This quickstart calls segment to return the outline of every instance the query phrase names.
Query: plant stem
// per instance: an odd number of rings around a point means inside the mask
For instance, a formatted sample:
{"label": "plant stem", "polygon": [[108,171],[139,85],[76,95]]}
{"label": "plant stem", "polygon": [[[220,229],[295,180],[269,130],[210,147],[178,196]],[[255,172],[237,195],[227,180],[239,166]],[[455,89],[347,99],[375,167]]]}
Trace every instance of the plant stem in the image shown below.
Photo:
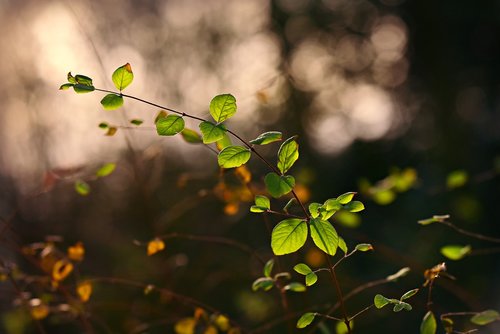
{"label": "plant stem", "polygon": [[358,316],[372,308],[375,305],[373,304],[372,304],[368,306],[363,309],[351,317],[350,317],[349,321],[351,321],[357,317]]}
{"label": "plant stem", "polygon": [[451,223],[447,221],[437,221],[437,223],[442,224],[451,228],[461,234],[475,238],[480,240],[492,242],[496,243],[500,243],[500,239],[491,237],[476,233],[468,231],[458,227]]}
{"label": "plant stem", "polygon": [[331,276],[337,291],[337,296],[338,294],[340,304],[344,319],[344,322],[346,325],[348,333],[349,334],[351,333],[349,318],[347,314],[341,289],[335,271],[334,267],[331,261],[329,255],[325,254],[329,267]]}

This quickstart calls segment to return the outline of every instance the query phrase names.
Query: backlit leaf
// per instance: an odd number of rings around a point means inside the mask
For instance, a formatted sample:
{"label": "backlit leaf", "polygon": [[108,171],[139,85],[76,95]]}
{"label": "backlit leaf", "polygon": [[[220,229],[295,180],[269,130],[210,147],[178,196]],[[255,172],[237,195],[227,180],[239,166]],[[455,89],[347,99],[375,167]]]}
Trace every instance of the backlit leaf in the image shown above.
{"label": "backlit leaf", "polygon": [[446,182],[447,188],[452,189],[461,187],[467,183],[468,179],[468,175],[466,171],[462,170],[457,170],[448,174]]}
{"label": "backlit leaf", "polygon": [[349,193],[345,193],[339,196],[338,196],[336,200],[341,204],[346,204],[350,202],[353,198],[356,193],[357,192],[347,192]]}
{"label": "backlit leaf", "polygon": [[292,137],[283,142],[278,151],[278,162],[277,166],[283,175],[291,168],[299,156],[298,145],[296,141],[295,142],[295,137]]}
{"label": "backlit leaf", "polygon": [[61,281],[63,280],[72,272],[73,268],[73,264],[69,261],[65,259],[64,259],[57,261],[54,265],[52,271],[52,278],[56,281]]}
{"label": "backlit leaf", "polygon": [[261,277],[254,281],[252,285],[252,290],[255,291],[262,289],[262,290],[267,291],[271,289],[274,285],[274,281],[272,278],[266,277]]}
{"label": "backlit leaf", "polygon": [[163,250],[165,247],[164,241],[158,238],[156,238],[148,242],[147,249],[147,255],[150,256]]}
{"label": "backlit leaf", "polygon": [[265,145],[273,142],[280,141],[282,138],[282,133],[280,132],[274,131],[270,131],[261,134],[256,138],[252,140],[250,140],[250,144],[259,145]]}
{"label": "backlit leaf", "polygon": [[161,136],[172,136],[184,130],[185,122],[182,116],[175,115],[168,115],[168,116],[157,119],[159,120],[155,123],[156,127],[157,134]]}
{"label": "backlit leaf", "polygon": [[389,281],[395,281],[400,278],[406,276],[409,271],[410,273],[410,269],[409,267],[405,267],[401,269],[396,273],[388,276],[385,278]]}
{"label": "backlit leaf", "polygon": [[465,256],[470,253],[471,249],[470,245],[465,246],[459,245],[449,245],[442,247],[440,250],[441,254],[448,258],[448,259],[455,260],[459,260],[463,258]]}
{"label": "backlit leaf", "polygon": [[217,123],[221,123],[235,114],[237,109],[235,97],[230,94],[223,94],[214,97],[210,103],[210,113],[213,118]]}
{"label": "backlit leaf", "polygon": [[355,249],[358,251],[365,252],[371,250],[373,250],[373,246],[371,244],[363,243],[355,246]]}
{"label": "backlit leaf", "polygon": [[104,109],[107,110],[113,110],[117,109],[123,105],[124,101],[122,96],[115,94],[107,94],[100,102]]}
{"label": "backlit leaf", "polygon": [[298,328],[304,328],[311,324],[314,319],[316,315],[316,313],[308,312],[309,313],[304,313],[298,320],[296,326]]}
{"label": "backlit leaf", "polygon": [[272,197],[278,198],[292,191],[292,190],[295,185],[295,179],[291,176],[279,175],[273,172],[266,174],[264,181],[265,181],[266,188]]}
{"label": "backlit leaf", "polygon": [[221,151],[225,148],[232,145],[232,143],[231,139],[228,135],[227,132],[225,132],[222,138],[216,142],[217,149],[220,151]]}
{"label": "backlit leaf", "polygon": [[265,277],[271,277],[271,273],[274,265],[274,259],[270,259],[270,260],[266,262],[265,267],[264,265],[263,273]]}
{"label": "backlit leaf", "polygon": [[275,255],[282,255],[295,252],[303,246],[307,238],[308,230],[306,221],[293,218],[284,220],[277,224],[272,231],[271,244],[272,249]]}
{"label": "backlit leaf", "polygon": [[311,286],[316,283],[318,279],[317,275],[313,272],[310,273],[305,276],[305,280],[306,286]]}
{"label": "backlit leaf", "polygon": [[75,183],[75,189],[77,193],[83,196],[87,196],[90,192],[90,186],[85,182],[81,180],[77,180]]}
{"label": "backlit leaf", "polygon": [[78,296],[82,302],[86,302],[89,300],[92,293],[92,286],[90,282],[82,282],[77,285],[76,290]]}
{"label": "backlit leaf", "polygon": [[183,318],[176,323],[174,329],[176,334],[194,334],[196,325],[197,322],[195,318]]}
{"label": "backlit leaf", "polygon": [[437,325],[436,320],[434,314],[430,311],[428,311],[425,315],[421,323],[420,328],[420,334],[435,334],[436,332]]}
{"label": "backlit leaf", "polygon": [[361,211],[365,209],[364,204],[359,201],[353,201],[343,205],[343,207],[344,209],[350,212],[357,212]]}
{"label": "backlit leaf", "polygon": [[121,66],[114,71],[112,75],[112,80],[116,88],[121,91],[127,87],[132,82],[134,77],[131,66],[128,62],[127,64]]}
{"label": "backlit leaf", "polygon": [[68,247],[67,252],[68,258],[73,261],[82,261],[84,257],[85,253],[85,250],[82,242],[77,242],[75,245]]}
{"label": "backlit leaf", "polygon": [[338,246],[346,255],[348,251],[348,248],[346,244],[344,239],[343,238],[339,236],[339,242]]}
{"label": "backlit leaf", "polygon": [[319,215],[319,208],[323,205],[319,203],[313,202],[314,203],[310,203],[308,209],[310,213],[313,218],[317,218]]}
{"label": "backlit leaf", "polygon": [[417,292],[418,294],[419,289],[414,289],[412,290],[411,290],[407,292],[401,296],[400,300],[403,300],[408,299],[415,295]]}
{"label": "backlit leaf", "polygon": [[107,163],[97,170],[96,175],[98,177],[104,177],[109,175],[115,170],[116,166],[116,164],[114,163]]}
{"label": "backlit leaf", "polygon": [[255,205],[266,209],[270,209],[270,200],[266,196],[260,195],[256,195],[255,198]]}
{"label": "backlit leaf", "polygon": [[71,83],[67,83],[62,85],[61,85],[59,89],[60,90],[67,90],[75,85]]}
{"label": "backlit leaf", "polygon": [[246,163],[250,159],[251,153],[249,149],[241,146],[228,146],[221,151],[218,156],[218,163],[220,167],[225,168],[233,168],[238,167]]}
{"label": "backlit leaf", "polygon": [[[336,334],[348,334],[349,332],[345,323],[346,322],[340,321],[339,320],[336,324],[335,328]],[[351,320],[349,323],[350,329],[352,330],[354,326],[354,322]]]}
{"label": "backlit leaf", "polygon": [[471,317],[470,320],[471,322],[477,325],[486,325],[492,322],[500,320],[500,314],[495,310],[487,310],[482,312],[481,312]]}
{"label": "backlit leaf", "polygon": [[382,308],[388,304],[390,303],[389,299],[379,294],[377,294],[374,298],[374,304],[377,309],[381,309]]}
{"label": "backlit leaf", "polygon": [[70,73],[72,72],[68,72],[67,77],[68,82],[74,84],[76,84],[77,83],[75,77]]}
{"label": "backlit leaf", "polygon": [[201,131],[204,144],[208,144],[216,142],[224,137],[226,130],[222,125],[216,125],[210,122],[208,122],[204,121],[199,124],[199,127]]}
{"label": "backlit leaf", "polygon": [[316,246],[323,251],[331,256],[335,255],[337,249],[338,243],[338,234],[334,228],[329,222],[325,221],[315,218],[310,221],[311,236]]}
{"label": "backlit leaf", "polygon": [[282,288],[285,290],[287,290],[297,292],[302,292],[306,291],[306,287],[302,284],[297,282],[293,282],[289,284],[288,284]]}
{"label": "backlit leaf", "polygon": [[193,130],[186,128],[184,128],[181,133],[182,137],[186,142],[194,144],[201,143],[203,142],[201,135],[197,132]]}
{"label": "backlit leaf", "polygon": [[305,264],[304,263],[300,263],[296,265],[295,265],[293,269],[298,273],[304,275],[306,275],[312,272],[311,268]]}

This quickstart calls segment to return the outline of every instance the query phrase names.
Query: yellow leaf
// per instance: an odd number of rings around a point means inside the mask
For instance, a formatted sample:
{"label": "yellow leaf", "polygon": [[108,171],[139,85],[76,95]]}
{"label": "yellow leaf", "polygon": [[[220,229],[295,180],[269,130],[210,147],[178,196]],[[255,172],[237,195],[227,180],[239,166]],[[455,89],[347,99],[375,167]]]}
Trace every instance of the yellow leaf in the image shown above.
{"label": "yellow leaf", "polygon": [[203,318],[204,319],[206,320],[207,319],[207,315],[205,311],[201,308],[197,307],[195,310],[194,315],[194,317],[196,320],[197,321]]}
{"label": "yellow leaf", "polygon": [[68,247],[67,252],[69,259],[73,260],[74,261],[82,261],[84,257],[85,251],[82,242],[77,242],[75,245]]}
{"label": "yellow leaf", "polygon": [[251,173],[246,166],[240,166],[235,169],[235,173],[241,180],[245,184],[250,182],[251,181],[252,175]]}
{"label": "yellow leaf", "polygon": [[147,252],[148,256],[150,256],[158,252],[159,252],[165,248],[165,244],[164,244],[163,240],[159,239],[160,238],[156,238],[148,242],[147,248]]}
{"label": "yellow leaf", "polygon": [[215,319],[214,322],[221,331],[228,331],[230,327],[230,323],[228,318],[226,316],[222,315],[218,315]]}
{"label": "yellow leaf", "polygon": [[194,332],[196,324],[196,320],[193,318],[183,318],[176,323],[174,328],[176,334],[194,334]]}
{"label": "yellow leaf", "polygon": [[204,334],[217,334],[218,332],[216,328],[214,326],[210,325],[205,329]]}
{"label": "yellow leaf", "polygon": [[47,317],[50,311],[49,307],[39,299],[37,298],[36,298],[29,300],[30,312],[31,315],[34,319],[39,320],[43,319]]}
{"label": "yellow leaf", "polygon": [[92,293],[92,287],[91,283],[87,282],[83,282],[78,284],[76,290],[79,297],[82,302],[87,302],[89,299]]}
{"label": "yellow leaf", "polygon": [[229,216],[236,215],[238,212],[239,208],[239,204],[237,203],[229,203],[225,205],[224,209],[224,213]]}
{"label": "yellow leaf", "polygon": [[73,268],[73,264],[69,261],[67,259],[63,259],[56,262],[52,270],[52,278],[56,281],[61,281],[63,280],[72,272]]}

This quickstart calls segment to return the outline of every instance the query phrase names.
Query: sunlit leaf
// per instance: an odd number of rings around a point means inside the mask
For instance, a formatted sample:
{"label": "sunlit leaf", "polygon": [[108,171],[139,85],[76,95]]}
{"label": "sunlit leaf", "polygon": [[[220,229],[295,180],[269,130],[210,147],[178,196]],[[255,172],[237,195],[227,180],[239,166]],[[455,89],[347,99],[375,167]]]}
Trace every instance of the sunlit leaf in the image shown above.
{"label": "sunlit leaf", "polygon": [[78,296],[82,302],[86,302],[89,300],[92,293],[92,286],[90,282],[82,282],[78,284],[76,290]]}
{"label": "sunlit leaf", "polygon": [[372,197],[375,202],[380,205],[387,205],[393,202],[396,198],[396,193],[390,189],[374,189],[373,192]]}
{"label": "sunlit leaf", "polygon": [[341,210],[336,213],[334,218],[337,223],[349,228],[354,228],[358,227],[361,223],[361,219],[359,214],[355,213],[353,213],[343,210]]}
{"label": "sunlit leaf", "polygon": [[470,245],[465,246],[459,245],[449,245],[442,247],[440,250],[441,254],[448,258],[448,259],[455,260],[459,260],[463,258],[465,256],[470,253],[471,249]]}
{"label": "sunlit leaf", "polygon": [[316,313],[308,312],[309,313],[304,313],[298,320],[296,326],[298,328],[304,328],[311,324],[314,319],[316,315]]}
{"label": "sunlit leaf", "polygon": [[283,142],[278,151],[278,162],[277,166],[283,175],[290,169],[299,157],[298,145],[296,141],[295,142],[295,137],[292,137]]}
{"label": "sunlit leaf", "polygon": [[77,242],[75,245],[68,247],[67,252],[68,257],[70,260],[77,261],[82,261],[84,257],[85,253],[85,250],[82,242]]}
{"label": "sunlit leaf", "polygon": [[[350,333],[345,322],[339,321],[336,324],[335,328],[336,334],[346,334]],[[349,323],[349,324],[351,331],[354,327],[354,322],[351,320]]]}
{"label": "sunlit leaf", "polygon": [[457,170],[448,174],[446,182],[447,188],[452,189],[461,187],[467,183],[468,179],[468,175],[466,171],[462,170]]}
{"label": "sunlit leaf", "polygon": [[222,125],[216,125],[210,122],[204,121],[199,124],[199,127],[201,131],[204,144],[208,144],[216,142],[224,137],[226,130]]}
{"label": "sunlit leaf", "polygon": [[202,143],[203,141],[201,135],[197,132],[193,130],[186,128],[185,128],[181,131],[181,135],[185,142],[186,141],[188,143],[195,144]]}
{"label": "sunlit leaf", "polygon": [[150,256],[161,251],[165,248],[165,244],[164,241],[158,238],[155,238],[148,242],[147,247],[147,255]]}
{"label": "sunlit leaf", "polygon": [[385,278],[389,281],[395,281],[400,278],[406,276],[409,271],[410,273],[410,269],[409,267],[405,267],[401,269],[396,273],[388,276]]}
{"label": "sunlit leaf", "polygon": [[264,181],[265,181],[266,188],[272,197],[278,198],[292,191],[292,190],[295,185],[295,180],[292,176],[286,175],[279,175],[273,172],[266,174]]}
{"label": "sunlit leaf", "polygon": [[324,208],[328,211],[334,211],[334,212],[339,210],[342,208],[342,204],[336,199],[327,199],[324,204]]}
{"label": "sunlit leaf", "polygon": [[211,115],[216,122],[217,123],[221,123],[234,115],[237,111],[236,100],[234,96],[230,94],[223,94],[214,97],[211,101],[209,110]]}
{"label": "sunlit leaf", "polygon": [[379,294],[377,294],[374,298],[374,304],[376,308],[380,309],[384,307],[385,306],[390,303],[390,300],[387,298]]}
{"label": "sunlit leaf", "polygon": [[339,236],[338,248],[339,247],[346,255],[348,251],[348,248],[346,244],[344,239],[343,238]]}
{"label": "sunlit leaf", "polygon": [[282,255],[295,252],[303,246],[307,238],[308,230],[306,221],[293,218],[284,220],[277,224],[272,231],[271,244],[272,249],[275,255]]}
{"label": "sunlit leaf", "polygon": [[67,90],[75,85],[71,83],[67,83],[62,85],[61,85],[59,89],[60,90]]}
{"label": "sunlit leaf", "polygon": [[90,192],[90,187],[86,182],[81,180],[77,180],[75,183],[75,189],[77,193],[83,196],[87,196]]}
{"label": "sunlit leaf", "polygon": [[73,264],[69,261],[65,259],[61,259],[63,260],[58,260],[54,265],[52,269],[52,278],[56,281],[61,281],[63,280],[72,272],[73,268]]}
{"label": "sunlit leaf", "polygon": [[471,322],[477,325],[486,325],[492,322],[500,320],[500,314],[495,310],[487,310],[482,312],[481,312],[471,317],[470,320]]}
{"label": "sunlit leaf", "polygon": [[435,334],[436,332],[437,325],[436,320],[434,314],[430,311],[428,311],[425,315],[421,323],[420,328],[420,334]]}
{"label": "sunlit leaf", "polygon": [[228,132],[225,132],[222,138],[216,142],[216,146],[219,151],[221,151],[225,148],[232,145],[232,143],[231,139],[227,133]]}
{"label": "sunlit leaf", "polygon": [[174,329],[176,334],[194,334],[195,332],[196,323],[197,323],[195,318],[184,318],[180,320],[175,324]]}
{"label": "sunlit leaf", "polygon": [[446,334],[450,334],[453,333],[453,327],[454,323],[452,319],[447,317],[441,317],[441,323],[443,327],[445,330]]}
{"label": "sunlit leaf", "polygon": [[107,131],[105,135],[108,136],[113,136],[115,133],[116,135],[117,129],[116,127],[112,127],[110,126]]}
{"label": "sunlit leaf", "polygon": [[129,63],[124,64],[126,65],[121,66],[114,71],[112,75],[112,80],[116,88],[121,91],[126,88],[126,87],[132,83],[134,77],[131,66]]}
{"label": "sunlit leaf", "polygon": [[405,302],[398,301],[396,300],[397,301],[392,304],[394,304],[393,311],[395,312],[399,312],[403,310],[403,309],[407,311],[411,311],[412,310],[412,306],[409,304]]}
{"label": "sunlit leaf", "polygon": [[353,198],[356,193],[357,192],[348,192],[343,194],[339,196],[338,196],[336,200],[341,204],[346,204],[352,201]]}
{"label": "sunlit leaf", "polygon": [[329,222],[325,221],[315,218],[310,221],[310,225],[311,235],[313,241],[317,247],[329,255],[334,256],[336,252],[338,245],[338,234],[334,228]]}
{"label": "sunlit leaf", "polygon": [[310,203],[308,209],[310,213],[313,218],[317,218],[319,215],[319,208],[323,205],[319,203],[313,202],[314,203]]}
{"label": "sunlit leaf", "polygon": [[274,265],[274,259],[270,259],[270,260],[266,262],[265,267],[264,265],[263,273],[265,277],[271,277],[271,273]]}
{"label": "sunlit leaf", "polygon": [[70,73],[72,72],[68,72],[67,77],[68,82],[74,84],[76,84],[77,83],[75,77]]}
{"label": "sunlit leaf", "polygon": [[260,195],[256,195],[255,198],[255,205],[266,209],[270,209],[270,200],[266,196]]}
{"label": "sunlit leaf", "polygon": [[305,280],[306,286],[311,286],[316,283],[318,279],[317,275],[313,272],[310,273],[305,276]]}
{"label": "sunlit leaf", "polygon": [[272,278],[266,277],[261,277],[254,281],[252,285],[252,290],[255,291],[262,289],[262,290],[267,291],[271,289],[274,285],[274,281]]}
{"label": "sunlit leaf", "polygon": [[159,120],[155,123],[156,127],[157,134],[161,136],[171,136],[175,135],[180,132],[183,131],[185,124],[183,117],[176,115],[168,115],[168,116],[157,119]]}
{"label": "sunlit leaf", "polygon": [[284,286],[283,289],[286,290],[297,292],[302,292],[306,291],[306,287],[302,284],[297,282],[293,282]]}
{"label": "sunlit leaf", "polygon": [[362,202],[358,201],[352,201],[344,205],[343,206],[344,209],[350,212],[358,212],[364,210],[365,208]]}
{"label": "sunlit leaf", "polygon": [[355,249],[358,251],[364,252],[368,251],[373,250],[373,246],[371,244],[363,243],[355,246]]}
{"label": "sunlit leaf", "polygon": [[168,113],[164,110],[160,110],[156,116],[154,120],[154,123],[158,122],[159,119],[167,117]]}
{"label": "sunlit leaf", "polygon": [[400,300],[403,300],[408,299],[415,295],[417,292],[418,294],[419,289],[417,288],[418,289],[414,289],[407,292],[401,296]]}
{"label": "sunlit leaf", "polygon": [[220,167],[225,168],[233,168],[238,167],[246,163],[250,159],[251,153],[249,149],[241,146],[228,146],[221,151],[218,156],[218,163]]}
{"label": "sunlit leaf", "polygon": [[282,138],[282,133],[280,132],[274,131],[270,131],[261,134],[256,138],[252,140],[250,140],[250,144],[259,145],[265,145],[273,142],[280,141]]}
{"label": "sunlit leaf", "polygon": [[275,273],[274,279],[276,280],[280,279],[284,279],[288,280],[292,278],[291,277],[290,273],[286,272],[281,272],[276,274]]}
{"label": "sunlit leaf", "polygon": [[230,322],[228,318],[225,316],[220,314],[216,316],[214,320],[214,324],[222,331],[228,331],[230,328]]}
{"label": "sunlit leaf", "polygon": [[114,163],[107,163],[97,170],[96,175],[98,177],[104,177],[109,175],[115,170],[116,166],[116,164]]}
{"label": "sunlit leaf", "polygon": [[114,110],[119,108],[123,105],[124,101],[123,97],[119,95],[115,94],[108,94],[104,96],[100,102],[104,109],[107,110]]}
{"label": "sunlit leaf", "polygon": [[295,265],[293,269],[298,273],[304,275],[308,275],[306,274],[312,273],[312,271],[310,267],[303,263],[298,263],[300,264]]}

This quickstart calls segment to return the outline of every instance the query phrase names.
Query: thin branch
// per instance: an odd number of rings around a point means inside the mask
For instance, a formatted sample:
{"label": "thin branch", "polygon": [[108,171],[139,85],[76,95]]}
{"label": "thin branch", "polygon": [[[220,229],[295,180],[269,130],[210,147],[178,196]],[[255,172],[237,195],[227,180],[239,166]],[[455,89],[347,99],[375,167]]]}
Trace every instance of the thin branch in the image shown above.
{"label": "thin branch", "polygon": [[498,238],[491,237],[476,233],[468,231],[458,227],[455,225],[447,221],[442,220],[444,221],[437,221],[435,222],[449,227],[461,234],[475,238],[480,240],[492,242],[496,243],[500,243],[500,239]]}
{"label": "thin branch", "polygon": [[344,300],[340,286],[339,282],[336,275],[335,270],[329,256],[325,254],[329,267],[330,275],[331,273],[332,280],[336,288],[341,308],[343,314],[344,322],[346,325],[348,334],[350,334],[351,330],[349,320],[346,309],[344,304]]}
{"label": "thin branch", "polygon": [[363,313],[367,311],[373,307],[375,305],[373,304],[372,304],[368,306],[363,309],[351,317],[350,316],[349,321],[351,321]]}

